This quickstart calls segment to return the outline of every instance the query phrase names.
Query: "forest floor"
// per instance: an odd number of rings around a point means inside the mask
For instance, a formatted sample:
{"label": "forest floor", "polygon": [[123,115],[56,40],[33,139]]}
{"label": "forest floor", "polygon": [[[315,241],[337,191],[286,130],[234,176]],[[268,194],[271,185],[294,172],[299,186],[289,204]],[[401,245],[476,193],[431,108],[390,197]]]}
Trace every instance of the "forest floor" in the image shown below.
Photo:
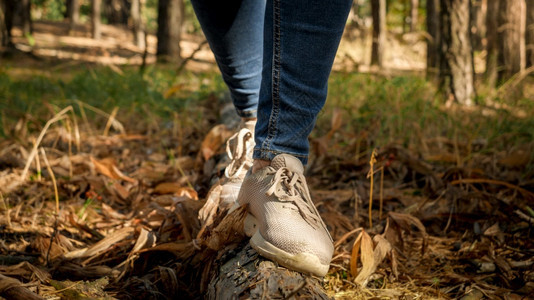
{"label": "forest floor", "polygon": [[[30,54],[15,51],[3,55],[0,74],[0,274],[15,280],[8,287],[23,287],[47,299],[144,299],[202,298],[213,275],[212,262],[226,258],[212,249],[232,249],[219,238],[222,211],[215,209],[210,216],[199,212],[205,204],[217,201],[212,189],[221,173],[226,139],[234,132],[233,123],[227,119],[225,87],[217,73],[207,46],[201,49],[178,75],[176,66],[154,64],[153,49],[149,49],[145,71],[139,72],[143,51],[130,44],[127,31],[104,26],[104,43],[94,43],[82,27],[77,37],[68,37],[61,24],[41,22],[31,39],[16,37],[17,48]],[[356,49],[348,39],[343,42],[330,83],[329,98],[310,140],[312,154],[306,173],[312,196],[335,241],[335,255],[323,286],[330,296],[340,299],[527,299],[534,293],[534,99],[532,78],[518,77],[494,91],[479,84],[479,106],[471,109],[440,101],[432,85],[420,75],[422,51],[407,40],[415,39],[409,35],[391,43],[408,44],[398,51],[401,58],[388,60],[394,72],[374,71],[347,49]],[[184,57],[189,57],[203,40],[191,35],[184,44]],[[0,283],[0,296],[8,288]]]}

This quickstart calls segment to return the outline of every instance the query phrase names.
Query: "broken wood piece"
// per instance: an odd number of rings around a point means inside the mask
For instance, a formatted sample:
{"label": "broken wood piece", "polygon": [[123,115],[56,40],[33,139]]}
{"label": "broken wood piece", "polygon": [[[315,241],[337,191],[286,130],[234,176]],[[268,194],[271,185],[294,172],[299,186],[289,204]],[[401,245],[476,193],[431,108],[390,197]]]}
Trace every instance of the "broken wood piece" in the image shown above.
{"label": "broken wood piece", "polygon": [[19,280],[9,277],[0,274],[0,297],[7,299],[18,300],[43,300],[43,298],[32,292],[24,286]]}

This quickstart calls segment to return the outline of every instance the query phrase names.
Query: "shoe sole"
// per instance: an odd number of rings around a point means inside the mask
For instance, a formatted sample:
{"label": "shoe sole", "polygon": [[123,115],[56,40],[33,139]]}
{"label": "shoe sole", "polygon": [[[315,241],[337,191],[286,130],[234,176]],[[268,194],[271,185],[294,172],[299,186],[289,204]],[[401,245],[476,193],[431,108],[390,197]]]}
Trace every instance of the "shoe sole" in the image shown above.
{"label": "shoe sole", "polygon": [[329,264],[322,264],[317,256],[307,253],[291,254],[275,246],[263,238],[257,227],[257,221],[252,215],[248,214],[245,220],[244,229],[247,236],[251,236],[250,243],[253,248],[261,255],[289,269],[304,273],[310,273],[317,276],[322,277],[326,275],[329,269]]}

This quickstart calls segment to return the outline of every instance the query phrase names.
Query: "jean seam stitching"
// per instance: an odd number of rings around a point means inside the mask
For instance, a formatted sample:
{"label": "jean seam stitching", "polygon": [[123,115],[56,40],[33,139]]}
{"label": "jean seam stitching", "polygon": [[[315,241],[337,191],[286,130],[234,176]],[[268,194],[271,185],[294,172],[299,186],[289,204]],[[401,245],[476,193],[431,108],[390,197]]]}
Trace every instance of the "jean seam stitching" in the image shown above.
{"label": "jean seam stitching", "polygon": [[273,0],[273,55],[271,80],[272,106],[271,114],[269,120],[267,136],[263,143],[262,148],[270,149],[272,142],[276,135],[276,128],[278,121],[280,98],[280,67],[281,63],[280,59],[281,45],[280,39],[281,39],[280,17],[281,13],[280,8],[280,0]]}

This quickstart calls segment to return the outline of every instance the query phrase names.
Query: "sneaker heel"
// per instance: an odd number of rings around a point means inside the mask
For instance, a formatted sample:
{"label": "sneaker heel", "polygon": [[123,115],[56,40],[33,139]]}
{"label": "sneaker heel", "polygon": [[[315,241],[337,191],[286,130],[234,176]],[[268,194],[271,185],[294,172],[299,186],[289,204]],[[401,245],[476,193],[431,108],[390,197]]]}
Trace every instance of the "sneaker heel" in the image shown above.
{"label": "sneaker heel", "polygon": [[244,221],[244,230],[245,234],[249,237],[251,237],[257,232],[258,228],[257,223],[257,219],[253,216],[251,214],[247,214]]}

